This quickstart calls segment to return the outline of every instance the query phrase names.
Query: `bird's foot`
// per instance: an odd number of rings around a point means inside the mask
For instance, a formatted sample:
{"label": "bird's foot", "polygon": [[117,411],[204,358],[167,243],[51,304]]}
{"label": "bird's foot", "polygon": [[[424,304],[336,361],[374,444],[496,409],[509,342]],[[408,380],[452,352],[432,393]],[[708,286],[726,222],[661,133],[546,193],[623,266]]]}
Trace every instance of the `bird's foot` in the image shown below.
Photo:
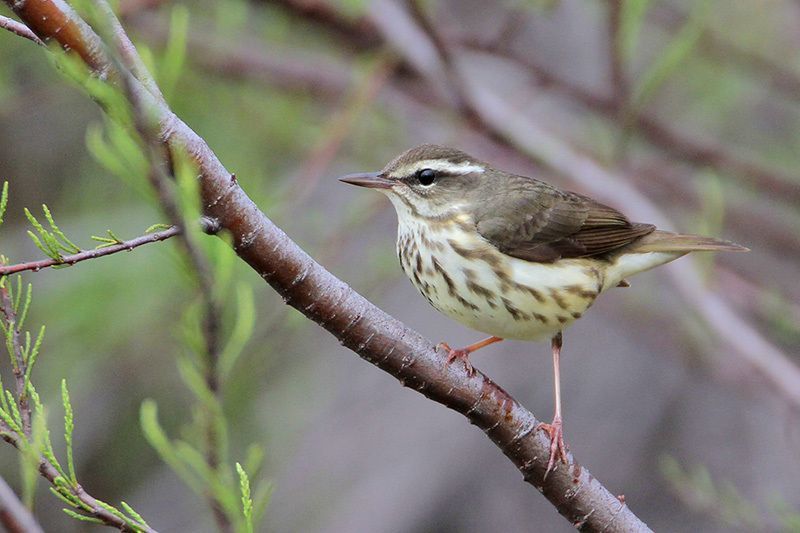
{"label": "bird's foot", "polygon": [[557,456],[565,465],[568,461],[567,456],[567,451],[563,437],[563,423],[560,416],[556,416],[550,424],[544,423],[540,423],[535,427],[536,431],[542,430],[546,432],[551,442],[550,447],[550,454],[547,468],[544,478],[553,470]]}
{"label": "bird's foot", "polygon": [[447,353],[447,364],[452,364],[454,361],[459,360],[463,362],[467,373],[470,376],[474,375],[475,371],[469,359],[469,354],[473,351],[467,348],[457,349],[452,349],[446,342],[441,342],[437,345],[437,349],[444,349]]}

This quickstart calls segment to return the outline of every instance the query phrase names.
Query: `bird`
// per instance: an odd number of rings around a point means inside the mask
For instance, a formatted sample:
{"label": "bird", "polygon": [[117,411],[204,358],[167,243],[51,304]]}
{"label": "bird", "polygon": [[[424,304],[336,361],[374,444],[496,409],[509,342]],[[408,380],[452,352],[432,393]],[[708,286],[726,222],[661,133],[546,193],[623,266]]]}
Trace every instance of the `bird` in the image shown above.
{"label": "bird", "polygon": [[629,286],[627,278],[696,251],[749,251],[744,247],[723,239],[658,230],[653,224],[632,222],[618,210],[579,193],[563,190],[537,179],[495,169],[491,165],[460,150],[432,144],[419,145],[402,153],[377,172],[349,174],[338,179],[344,183],[374,189],[387,195],[396,211],[398,222],[396,250],[403,272],[435,309],[466,326],[491,336],[457,350],[442,342],[437,346],[447,352],[447,365],[461,360],[469,376],[475,374],[469,354],[505,339],[531,341],[550,339],[554,377],[554,416],[551,423],[539,423],[535,428],[546,433],[550,441],[547,474],[554,468],[556,458],[567,464],[567,448],[564,442],[560,379],[560,361],[564,330],[586,312],[601,294],[612,288]]}

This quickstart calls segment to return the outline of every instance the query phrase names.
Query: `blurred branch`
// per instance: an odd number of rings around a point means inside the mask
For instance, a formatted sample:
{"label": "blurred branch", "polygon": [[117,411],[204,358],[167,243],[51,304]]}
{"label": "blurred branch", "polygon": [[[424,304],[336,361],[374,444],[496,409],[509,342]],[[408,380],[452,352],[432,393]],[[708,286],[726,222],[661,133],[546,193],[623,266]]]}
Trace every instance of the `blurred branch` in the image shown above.
{"label": "blurred branch", "polygon": [[17,35],[30,40],[40,45],[44,45],[44,42],[40,39],[25,25],[19,22],[4,16],[0,16],[0,27],[9,31]]}
{"label": "blurred branch", "polygon": [[[800,203],[800,190],[793,177],[778,170],[768,168],[738,156],[724,147],[709,140],[703,140],[678,131],[651,113],[643,110],[629,118],[633,121],[632,127],[649,142],[678,158],[700,168],[709,167],[715,168],[739,180],[746,187],[758,189],[780,201],[788,203]],[[605,115],[612,119],[616,119],[621,111],[613,97],[596,94],[574,83],[562,78],[536,63],[528,57],[524,58],[492,45],[464,41],[463,45],[470,49],[490,53],[515,61],[533,74],[540,84],[555,91],[595,112]],[[741,181],[746,175],[747,181]]]}
{"label": "blurred branch", "polygon": [[608,48],[609,68],[614,106],[619,114],[618,119],[622,119],[628,104],[629,87],[626,76],[623,53],[620,47],[620,35],[624,3],[622,0],[613,0],[608,3],[608,33],[607,37],[608,41]]}
{"label": "blurred branch", "polygon": [[43,533],[43,530],[31,513],[23,504],[4,479],[0,475],[0,524],[10,533]]}
{"label": "blurred branch", "polygon": [[[204,214],[216,219],[231,236],[234,250],[291,305],[336,336],[341,343],[398,379],[401,383],[462,414],[483,430],[522,473],[525,480],[541,491],[565,517],[582,530],[603,531],[648,531],[647,527],[621,502],[584,468],[573,460],[567,465],[560,465],[545,478],[549,445],[546,437],[534,431],[538,422],[535,417],[480,371],[470,378],[459,365],[447,365],[444,354],[436,351],[432,343],[376,307],[313,260],[266,217],[249,198],[203,140],[146,89],[134,81],[129,86],[130,93],[158,118],[161,138],[172,148],[184,150],[193,158],[199,169]],[[5,1],[38,35],[57,38],[63,47],[103,50],[103,43],[64,3],[47,0],[27,0],[21,10],[18,1]],[[110,58],[90,54],[86,62],[95,70],[116,70]],[[66,25],[57,33],[45,21],[56,16]]]}
{"label": "blurred branch", "polygon": [[310,20],[320,24],[331,32],[341,37],[346,37],[346,41],[350,43],[357,48],[373,47],[379,44],[381,39],[371,21],[365,17],[352,18],[342,15],[335,7],[325,0],[257,0],[257,2],[278,6],[306,20]]}
{"label": "blurred branch", "polygon": [[120,17],[124,19],[138,14],[143,11],[155,9],[170,0],[120,0],[118,12]]}
{"label": "blurred branch", "polygon": [[295,205],[302,203],[313,191],[317,186],[325,171],[329,166],[356,125],[358,120],[374,101],[393,75],[397,62],[392,58],[388,58],[381,61],[365,78],[355,90],[353,94],[328,124],[322,138],[316,144],[307,155],[306,159],[297,177],[292,181],[294,190],[285,201]]}
{"label": "blurred branch", "polygon": [[164,230],[148,234],[129,240],[91,250],[83,251],[75,254],[64,256],[62,260],[49,259],[9,265],[0,265],[0,277],[26,271],[32,271],[37,272],[42,269],[57,266],[70,266],[83,261],[102,257],[124,251],[130,251],[140,246],[150,243],[163,241],[180,234],[181,230],[174,226]]}
{"label": "blurred branch", "polygon": [[[509,37],[515,35],[527,15],[525,11],[514,11],[503,33],[503,38],[491,43],[481,42],[468,38],[459,40],[459,47],[491,54],[517,63],[532,73],[539,83],[579,103],[594,112],[615,120],[624,115],[631,123],[623,125],[638,133],[651,144],[699,168],[712,167],[736,179],[746,187],[757,189],[781,202],[800,204],[800,190],[793,175],[752,161],[717,143],[679,131],[651,112],[643,110],[628,117],[624,108],[625,100],[620,101],[615,95],[597,94],[544,68],[534,61],[529,53],[522,56],[511,50]],[[335,32],[342,42],[361,49],[368,49],[371,42],[381,46],[381,39],[373,40],[372,33],[377,27],[383,34],[383,44],[405,47],[405,65],[423,76],[439,92],[442,82],[452,78],[450,65],[455,64],[453,45],[445,45],[439,31],[426,26],[424,11],[415,0],[403,0],[409,7],[409,22],[416,23],[421,30],[428,30],[430,43],[415,41],[416,34],[407,36],[408,40],[404,44],[396,34],[408,29],[408,24],[398,24],[397,4],[383,0],[376,0],[371,6],[369,26],[354,25],[342,17],[330,14],[331,5],[317,0],[307,0],[313,5],[326,5],[328,16],[309,16],[306,20],[330,29],[347,29]],[[439,55],[449,59],[440,69],[422,67],[418,58],[425,55],[419,51],[424,48],[437,51]],[[301,7],[307,3],[302,0],[271,0],[302,16],[306,13]],[[457,101],[458,107],[467,119],[481,130],[480,122],[462,102]],[[367,32],[371,38],[366,42],[360,38],[360,31]],[[493,138],[492,129],[482,131]],[[458,92],[451,92],[451,97],[459,99]],[[619,0],[610,0],[608,4],[617,4]]]}

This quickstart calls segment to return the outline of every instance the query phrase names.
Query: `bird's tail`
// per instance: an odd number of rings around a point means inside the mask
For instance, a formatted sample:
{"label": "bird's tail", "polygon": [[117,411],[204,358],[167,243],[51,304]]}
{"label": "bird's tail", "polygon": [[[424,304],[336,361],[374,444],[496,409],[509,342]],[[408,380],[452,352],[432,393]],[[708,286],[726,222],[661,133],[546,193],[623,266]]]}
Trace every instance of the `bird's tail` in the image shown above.
{"label": "bird's tail", "polygon": [[644,253],[651,252],[684,253],[699,251],[721,251],[744,252],[749,251],[749,249],[729,241],[715,238],[695,235],[675,233],[657,230],[639,239],[624,250],[628,253]]}

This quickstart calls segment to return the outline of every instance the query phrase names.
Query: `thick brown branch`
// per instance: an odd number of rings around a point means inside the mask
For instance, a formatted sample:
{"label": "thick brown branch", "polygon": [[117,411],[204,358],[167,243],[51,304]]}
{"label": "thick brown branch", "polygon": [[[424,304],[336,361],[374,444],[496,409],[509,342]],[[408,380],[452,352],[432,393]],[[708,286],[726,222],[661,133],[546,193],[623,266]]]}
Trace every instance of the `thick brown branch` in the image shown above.
{"label": "thick brown branch", "polygon": [[[566,518],[581,529],[597,531],[646,531],[647,527],[623,504],[572,458],[568,465],[560,465],[544,480],[550,442],[534,429],[538,422],[534,416],[488,378],[479,372],[469,378],[461,367],[447,365],[443,354],[435,350],[432,343],[373,305],[314,261],[266,217],[248,197],[202,139],[140,85],[136,90],[141,101],[149,104],[160,118],[162,138],[169,144],[187,150],[197,163],[201,174],[201,191],[205,213],[214,218],[231,234],[235,251],[294,307],[329,331],[343,344],[368,361],[390,373],[402,383],[466,416],[471,422],[481,428],[522,473],[525,480],[539,489]],[[54,5],[46,0],[27,0],[25,12],[19,16],[38,33],[59,38],[37,23]],[[100,46],[99,37],[84,33],[85,46]],[[114,67],[107,63],[96,67],[106,70]],[[13,8],[16,2],[6,0]]]}
{"label": "thick brown branch", "polygon": [[83,251],[75,254],[65,256],[60,260],[48,259],[10,265],[0,266],[0,277],[26,271],[32,271],[36,272],[48,267],[73,265],[80,262],[110,255],[124,251],[130,251],[140,246],[150,243],[163,241],[179,234],[181,229],[173,226],[165,230],[148,234],[126,241],[96,249]]}

